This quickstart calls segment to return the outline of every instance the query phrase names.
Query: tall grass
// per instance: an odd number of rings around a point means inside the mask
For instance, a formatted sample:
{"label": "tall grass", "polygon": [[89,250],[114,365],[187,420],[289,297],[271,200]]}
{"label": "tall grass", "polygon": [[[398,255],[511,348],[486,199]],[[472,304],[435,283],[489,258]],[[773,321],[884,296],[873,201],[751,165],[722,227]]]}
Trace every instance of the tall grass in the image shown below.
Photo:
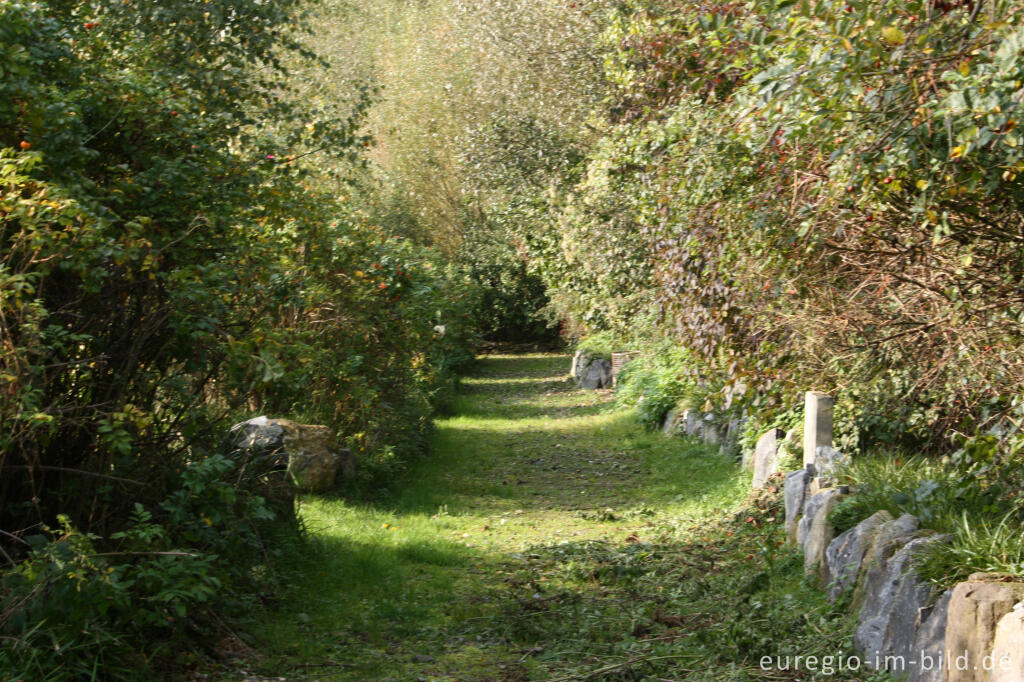
{"label": "tall grass", "polygon": [[921,527],[952,535],[950,542],[932,544],[918,559],[921,576],[940,585],[949,585],[965,578],[971,573],[981,571],[1004,572],[1024,576],[1024,528],[1018,511],[997,486],[991,485],[950,461],[916,456],[904,457],[891,453],[878,453],[854,460],[840,473],[840,480],[853,486],[853,494],[835,507],[829,518],[840,533],[879,510],[886,510],[895,517],[908,512],[921,520]]}

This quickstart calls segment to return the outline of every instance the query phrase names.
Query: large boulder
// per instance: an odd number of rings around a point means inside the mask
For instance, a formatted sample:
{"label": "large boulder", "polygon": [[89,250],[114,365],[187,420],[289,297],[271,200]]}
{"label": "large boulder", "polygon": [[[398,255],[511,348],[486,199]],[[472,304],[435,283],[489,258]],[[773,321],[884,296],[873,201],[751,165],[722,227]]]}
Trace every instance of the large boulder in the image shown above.
{"label": "large boulder", "polygon": [[333,431],[326,426],[301,424],[285,419],[272,419],[262,416],[235,425],[231,430],[233,445],[253,461],[275,470],[284,470],[297,489],[308,492],[322,492],[332,487],[339,471],[343,471],[348,477],[355,474],[354,458],[349,450],[336,448],[336,437]]}
{"label": "large boulder", "polygon": [[864,556],[852,602],[855,610],[859,610],[869,595],[879,590],[887,575],[887,562],[893,555],[914,537],[920,526],[920,521],[914,515],[904,514],[897,519],[882,523],[878,528]]}
{"label": "large boulder", "polygon": [[578,384],[585,389],[591,389],[610,388],[612,380],[611,363],[607,360],[603,358],[591,358],[583,365],[584,356],[580,361],[580,366],[577,367]]}
{"label": "large boulder", "polygon": [[828,585],[828,595],[830,599],[835,600],[844,593],[854,588],[861,570],[861,565],[865,555],[871,545],[880,526],[885,523],[894,520],[888,511],[880,510],[854,527],[841,534],[831,541],[826,552],[826,559],[830,581]]}
{"label": "large boulder", "polygon": [[865,600],[858,614],[858,625],[854,637],[854,646],[863,654],[866,665],[898,674],[910,673],[919,663],[919,653],[915,649],[918,628],[921,622],[921,613],[931,601],[933,590],[931,585],[920,580],[912,565],[914,558],[930,544],[949,541],[950,536],[931,535],[910,540],[884,562],[884,574],[866,593]]}
{"label": "large boulder", "polygon": [[[995,644],[1002,648],[1007,639],[996,641],[997,630],[1003,618],[1014,610],[1014,606],[1024,599],[1024,583],[1014,582],[1014,578],[1005,574],[976,573],[971,575],[968,580],[955,586],[950,600],[945,637],[945,649],[952,658],[952,664],[948,666],[946,682],[989,682],[993,679],[1020,681],[1020,677],[994,677],[997,673],[1002,675],[1000,660],[991,658]],[[1023,653],[1017,650],[1018,664]]]}

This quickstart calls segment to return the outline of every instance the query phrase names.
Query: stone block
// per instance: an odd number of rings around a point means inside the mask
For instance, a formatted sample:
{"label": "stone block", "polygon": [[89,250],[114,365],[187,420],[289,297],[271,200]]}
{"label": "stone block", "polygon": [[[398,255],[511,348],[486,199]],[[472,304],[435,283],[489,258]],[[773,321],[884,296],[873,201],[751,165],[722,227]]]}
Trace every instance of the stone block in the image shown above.
{"label": "stone block", "polygon": [[861,570],[861,564],[880,526],[885,523],[893,520],[891,514],[884,510],[880,510],[854,527],[841,534],[830,543],[826,552],[826,558],[830,580],[828,587],[829,598],[835,600],[844,593],[854,588]]}
{"label": "stone block", "polygon": [[812,497],[808,503],[804,518],[801,522],[801,526],[809,519],[808,527],[802,543],[804,550],[804,568],[806,574],[815,576],[821,584],[827,585],[830,579],[826,553],[834,535],[834,530],[828,519],[829,513],[834,506],[844,495],[839,489],[824,489]]}
{"label": "stone block", "polygon": [[1021,682],[1024,678],[1024,602],[1019,602],[1013,606],[1013,610],[1002,617],[997,624],[991,652],[992,668],[988,682]]}
{"label": "stone block", "polygon": [[810,391],[805,394],[804,435],[804,465],[816,464],[816,455],[818,447],[832,445],[833,431],[833,399],[828,393]]}
{"label": "stone block", "polygon": [[885,522],[878,527],[861,563],[861,570],[858,577],[853,599],[854,610],[859,610],[870,594],[878,592],[886,579],[888,559],[912,539],[919,528],[919,520],[911,514],[905,514],[894,520]]}
{"label": "stone block", "polygon": [[904,675],[917,667],[919,655],[914,648],[922,610],[926,609],[933,594],[933,586],[920,580],[912,565],[915,556],[931,544],[949,541],[950,536],[931,535],[910,540],[885,561],[882,578],[872,585],[858,614],[858,624],[854,637],[854,646],[862,655],[868,667],[887,670],[898,675]]}
{"label": "stone block", "polygon": [[703,414],[700,427],[699,436],[704,442],[713,445],[720,445],[722,438],[719,428],[715,423],[715,415],[711,411]]}
{"label": "stone block", "polygon": [[612,353],[611,362],[611,379],[613,388],[617,383],[617,377],[622,368],[641,354],[637,351],[620,351]]}
{"label": "stone block", "polygon": [[797,536],[797,543],[801,548],[805,547],[807,538],[814,520],[822,506],[831,495],[829,494],[830,490],[823,490],[812,493],[808,489],[803,515],[798,525]]}
{"label": "stone block", "polygon": [[601,358],[592,358],[582,371],[582,378],[579,385],[583,388],[592,390],[611,387],[611,364],[608,360]]}
{"label": "stone block", "polygon": [[944,650],[946,625],[950,600],[953,590],[947,590],[930,610],[921,609],[921,623],[917,630],[913,649],[916,665],[910,667],[906,682],[944,682],[945,676]]}
{"label": "stone block", "polygon": [[[955,585],[950,601],[945,637],[945,651],[957,663],[957,657],[963,657],[964,665],[951,665],[947,667],[946,682],[989,682],[994,670],[985,670],[985,661],[998,664],[990,658],[995,644],[996,632],[1002,618],[1014,610],[1014,606],[1024,598],[1024,583],[1012,582],[1013,577],[1002,574],[977,573],[970,576],[968,581]],[[1020,678],[1008,678],[1019,682]]]}
{"label": "stone block", "polygon": [[734,456],[738,454],[740,449],[739,442],[739,438],[747,420],[746,416],[730,419],[726,427],[725,434],[720,444],[719,453],[724,456]]}
{"label": "stone block", "polygon": [[777,471],[778,457],[778,452],[783,431],[773,428],[763,434],[758,440],[755,447],[753,459],[753,474],[752,487],[757,489],[762,488],[769,476]]}
{"label": "stone block", "polygon": [[830,446],[819,446],[816,451],[815,460],[815,469],[820,481],[821,487],[829,487],[837,484],[837,472],[849,463],[849,457],[834,448]]}
{"label": "stone block", "polygon": [[796,544],[798,538],[798,524],[803,513],[807,495],[807,491],[810,475],[806,469],[801,469],[786,475],[784,485],[786,535],[789,542]]}
{"label": "stone block", "polygon": [[683,418],[685,435],[696,437],[700,437],[701,429],[702,424],[701,415],[698,411],[692,409],[684,410]]}

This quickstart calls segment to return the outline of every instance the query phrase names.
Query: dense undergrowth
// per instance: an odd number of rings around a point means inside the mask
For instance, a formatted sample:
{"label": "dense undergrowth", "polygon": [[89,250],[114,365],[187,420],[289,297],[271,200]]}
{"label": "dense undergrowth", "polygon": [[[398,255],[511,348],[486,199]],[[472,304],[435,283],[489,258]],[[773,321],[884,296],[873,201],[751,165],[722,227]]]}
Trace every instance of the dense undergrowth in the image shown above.
{"label": "dense undergrowth", "polygon": [[363,482],[387,480],[426,448],[433,412],[451,397],[455,373],[472,360],[477,287],[460,267],[376,223],[346,197],[363,170],[368,138],[359,131],[372,92],[365,84],[351,83],[345,101],[314,102],[303,97],[290,74],[326,67],[304,44],[308,5],[298,2],[127,3],[102,1],[0,3],[0,560],[5,564],[0,595],[0,666],[3,676],[36,680],[135,678],[192,639],[212,645],[229,620],[267,602],[278,579],[277,563],[298,529],[283,473],[259,469],[232,452],[225,435],[232,422],[262,413],[329,425],[355,454]]}

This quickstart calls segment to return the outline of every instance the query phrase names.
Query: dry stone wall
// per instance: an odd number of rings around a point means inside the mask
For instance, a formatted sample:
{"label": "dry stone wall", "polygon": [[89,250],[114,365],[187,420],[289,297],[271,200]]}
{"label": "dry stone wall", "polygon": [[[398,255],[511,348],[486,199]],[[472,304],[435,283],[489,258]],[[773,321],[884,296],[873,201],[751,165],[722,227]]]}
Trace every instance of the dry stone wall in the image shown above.
{"label": "dry stone wall", "polygon": [[[759,438],[754,452],[743,456],[743,466],[751,472],[753,489],[763,487],[774,473],[784,474],[785,527],[788,540],[802,549],[806,574],[815,578],[833,601],[848,595],[858,621],[853,643],[865,667],[890,671],[908,682],[1024,682],[1024,581],[1004,574],[976,574],[942,594],[920,579],[914,568],[914,557],[934,543],[949,542],[952,538],[921,527],[918,519],[908,513],[896,519],[882,510],[837,536],[828,519],[830,510],[850,491],[837,484],[835,473],[847,457],[833,447],[832,398],[828,394],[809,391],[806,395],[802,447],[804,468],[789,472],[779,472],[780,447],[796,438],[773,428]],[[718,445],[743,424],[732,425],[723,434],[714,415],[691,410],[672,410],[662,428],[668,436],[679,432]]]}
{"label": "dry stone wall", "polygon": [[[1004,574],[975,574],[942,595],[918,577],[913,565],[914,558],[933,543],[949,542],[952,537],[921,528],[918,519],[907,513],[896,520],[882,510],[834,538],[828,512],[847,491],[835,485],[833,473],[844,457],[831,447],[831,405],[822,394],[808,393],[805,415],[804,468],[785,475],[786,535],[804,551],[806,574],[815,577],[833,600],[852,592],[851,604],[858,617],[854,645],[866,667],[888,670],[911,682],[1024,682],[1024,582]],[[762,455],[766,461],[775,456],[767,452]]]}

